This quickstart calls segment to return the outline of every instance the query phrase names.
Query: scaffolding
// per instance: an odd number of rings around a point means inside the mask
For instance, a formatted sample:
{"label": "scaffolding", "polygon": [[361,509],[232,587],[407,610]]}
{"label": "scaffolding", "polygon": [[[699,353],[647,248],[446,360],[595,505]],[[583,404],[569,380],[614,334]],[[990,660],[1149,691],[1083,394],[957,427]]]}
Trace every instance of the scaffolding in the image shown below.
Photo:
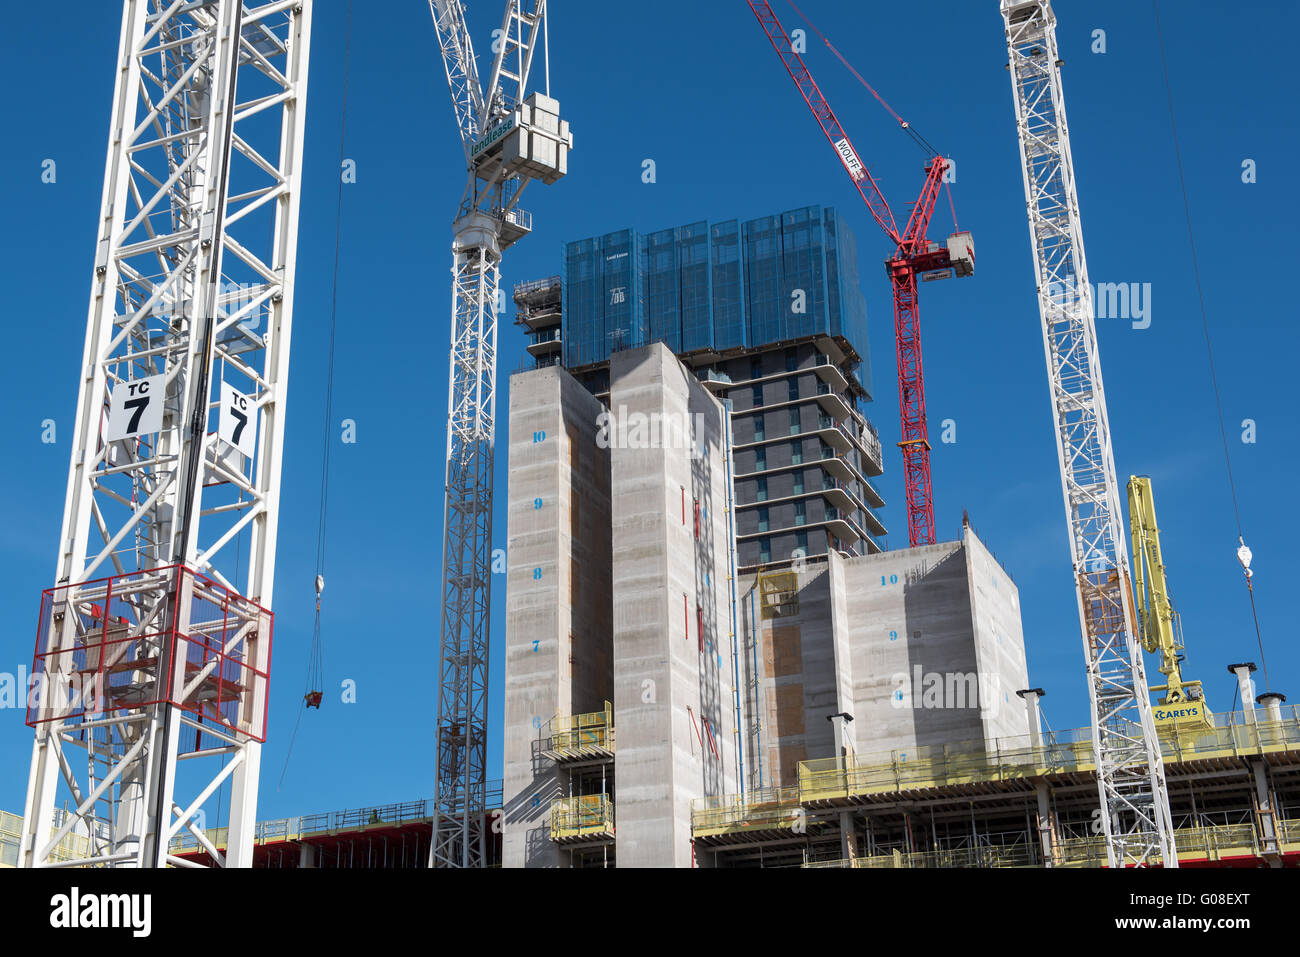
{"label": "scaffolding", "polygon": [[[1089,728],[1050,734],[1036,745],[1029,735],[900,749],[860,755],[846,768],[835,757],[801,762],[796,786],[697,799],[692,804],[692,832],[697,845],[721,865],[750,863],[829,867],[1079,867],[1108,865],[1105,837],[1096,826],[1089,795],[1095,795],[1096,762]],[[1282,709],[1279,720],[1259,721],[1246,712],[1215,716],[1215,725],[1202,734],[1174,736],[1161,741],[1176,806],[1174,836],[1180,861],[1212,865],[1229,861],[1278,864],[1300,857],[1300,708]],[[1279,817],[1266,828],[1258,818],[1256,789],[1265,786]],[[846,858],[840,847],[857,842],[857,826],[865,824],[866,852]],[[842,842],[843,812],[858,816],[852,842]],[[1040,785],[1051,792],[1051,808],[1043,813],[1035,798]],[[1266,782],[1259,785],[1253,769],[1266,765]]]}
{"label": "scaffolding", "polygon": [[604,794],[558,798],[551,802],[550,833],[551,839],[559,843],[583,842],[599,839],[612,840],[615,835],[614,800]]}
{"label": "scaffolding", "polygon": [[552,799],[549,811],[549,838],[567,850],[571,866],[607,867],[613,863],[613,847],[615,835],[614,782],[615,733],[613,705],[605,700],[603,710],[573,715],[555,714],[541,731],[540,754],[555,763],[568,796]]}
{"label": "scaffolding", "polygon": [[798,573],[791,571],[764,573],[759,578],[760,605],[762,620],[793,616],[799,614]]}
{"label": "scaffolding", "polygon": [[513,298],[517,308],[515,322],[527,335],[526,350],[528,357],[521,368],[541,368],[559,364],[562,346],[562,289],[561,276],[557,276],[515,284]]}
{"label": "scaffolding", "polygon": [[554,715],[549,724],[550,734],[542,754],[556,762],[597,758],[612,758],[614,750],[613,706],[607,700],[602,711],[576,715]]}

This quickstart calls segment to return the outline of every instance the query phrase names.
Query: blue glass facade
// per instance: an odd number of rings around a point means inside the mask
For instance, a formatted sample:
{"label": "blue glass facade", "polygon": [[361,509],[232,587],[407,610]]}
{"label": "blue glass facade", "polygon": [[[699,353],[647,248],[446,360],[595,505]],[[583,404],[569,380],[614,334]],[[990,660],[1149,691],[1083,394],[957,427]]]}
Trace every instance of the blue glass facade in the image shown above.
{"label": "blue glass facade", "polygon": [[854,234],[831,207],[812,206],[747,221],[699,222],[646,234],[625,230],[565,244],[563,259],[563,365],[573,368],[605,361],[614,350],[663,340],[675,353],[752,348],[822,333],[843,339],[862,360],[857,374],[870,392],[865,300],[859,287]]}

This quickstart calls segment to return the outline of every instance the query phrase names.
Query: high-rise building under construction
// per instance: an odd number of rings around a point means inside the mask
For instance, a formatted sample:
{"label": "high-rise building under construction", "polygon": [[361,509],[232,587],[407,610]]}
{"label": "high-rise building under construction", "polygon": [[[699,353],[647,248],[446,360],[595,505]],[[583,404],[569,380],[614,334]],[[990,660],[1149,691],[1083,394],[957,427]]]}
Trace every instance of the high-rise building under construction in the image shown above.
{"label": "high-rise building under construction", "polygon": [[722,401],[730,403],[733,424],[738,565],[743,569],[786,564],[833,550],[849,555],[879,554],[886,528],[875,513],[885,502],[870,480],[883,472],[880,439],[864,408],[872,400],[865,300],[858,284],[856,240],[834,209],[812,206],[745,221],[699,222],[644,234],[628,229],[564,244],[562,277],[521,285],[516,291],[521,323],[530,331],[529,351],[541,366],[559,361],[599,398],[609,399],[611,354],[624,349],[661,341]]}
{"label": "high-rise building under construction", "polygon": [[[1015,693],[1028,684],[1016,586],[969,528],[958,541],[884,553],[881,498],[868,479],[882,474],[880,441],[862,409],[871,399],[864,296],[858,287],[855,240],[832,209],[813,206],[746,222],[700,223],[643,235],[629,229],[565,245],[561,276],[519,285],[515,296],[537,368],[512,376],[510,393],[503,862],[506,866],[684,866],[707,863],[692,841],[692,805],[794,786],[805,761],[850,760],[857,753],[1026,734],[1031,720]],[[851,814],[836,823],[846,842],[856,842],[859,823]]]}

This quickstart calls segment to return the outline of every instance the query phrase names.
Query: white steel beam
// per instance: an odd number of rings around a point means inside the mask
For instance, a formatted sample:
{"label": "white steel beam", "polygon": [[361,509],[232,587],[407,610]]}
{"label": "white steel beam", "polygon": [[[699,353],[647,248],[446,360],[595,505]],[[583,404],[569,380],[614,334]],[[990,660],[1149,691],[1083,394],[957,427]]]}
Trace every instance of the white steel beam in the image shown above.
{"label": "white steel beam", "polygon": [[1134,625],[1132,588],[1097,343],[1093,297],[1086,264],[1056,38],[1056,20],[1049,0],[1001,0],[1037,287],[1089,688],[1100,803],[1098,830],[1105,836],[1109,866],[1177,865],[1163,763],[1152,715],[1142,653]]}

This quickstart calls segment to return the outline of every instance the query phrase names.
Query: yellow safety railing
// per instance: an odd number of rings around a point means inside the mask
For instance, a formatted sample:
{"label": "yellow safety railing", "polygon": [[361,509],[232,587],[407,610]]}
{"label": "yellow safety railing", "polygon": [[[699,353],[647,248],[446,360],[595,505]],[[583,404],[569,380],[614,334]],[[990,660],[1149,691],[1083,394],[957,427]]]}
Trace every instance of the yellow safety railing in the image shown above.
{"label": "yellow safety railing", "polygon": [[[0,810],[0,867],[16,867],[18,863],[18,856],[23,830],[23,818],[19,815]],[[86,835],[73,832],[65,836],[51,853],[51,860],[65,862],[84,859],[89,856],[89,842]]]}
{"label": "yellow safety railing", "polygon": [[22,832],[22,817],[0,810],[0,867],[16,867]]}
{"label": "yellow safety railing", "polygon": [[594,750],[612,752],[614,747],[613,708],[607,701],[603,711],[574,715],[555,715],[550,722],[551,731],[548,750],[559,756],[572,757],[584,756]]}
{"label": "yellow safety railing", "polygon": [[[802,801],[830,799],[856,794],[888,792],[1031,777],[1072,772],[1092,772],[1095,768],[1091,739],[1083,729],[1034,747],[1029,736],[993,739],[989,744],[977,741],[896,750],[859,758],[846,769],[834,758],[801,762],[799,770],[799,788]],[[1204,733],[1161,741],[1165,762],[1174,764],[1195,760],[1256,755],[1269,752],[1300,749],[1300,722],[1295,717],[1272,723],[1245,723],[1214,727]]]}
{"label": "yellow safety railing", "polygon": [[556,841],[583,837],[614,836],[614,806],[612,800],[604,794],[555,799],[551,804],[550,823],[551,838]]}
{"label": "yellow safety railing", "polygon": [[890,853],[857,858],[851,861],[842,859],[805,863],[804,868],[932,868],[1029,867],[1038,866],[1038,856],[1033,848],[1026,846],[1006,847],[985,847],[950,849],[935,851],[907,853],[895,850]]}
{"label": "yellow safety railing", "polygon": [[[202,846],[193,833],[185,829],[172,839],[169,846],[169,852],[173,854],[184,851],[203,850]],[[203,832],[208,841],[217,849],[224,852],[228,844],[229,831],[227,827],[207,828]]]}
{"label": "yellow safety railing", "polygon": [[748,792],[744,795],[723,795],[696,799],[692,809],[692,827],[697,836],[740,829],[781,828],[792,828],[805,817],[801,804],[798,787],[766,789]]}
{"label": "yellow safety railing", "polygon": [[[793,810],[812,802],[843,800],[856,796],[1029,778],[1068,773],[1093,773],[1095,765],[1091,735],[1087,728],[1056,734],[1036,746],[1029,735],[909,748],[858,756],[847,768],[836,757],[800,762],[797,787],[782,796],[779,812],[794,821]],[[1290,708],[1281,721],[1255,723],[1240,713],[1216,716],[1216,726],[1201,734],[1160,740],[1166,764],[1218,758],[1237,758],[1273,752],[1300,750],[1300,714]],[[697,836],[770,825],[773,813],[771,791],[759,791],[738,795],[697,799],[692,803],[692,825]]]}
{"label": "yellow safety railing", "polygon": [[[843,859],[813,862],[803,865],[808,868],[927,868],[1036,867],[1042,865],[1042,855],[1038,847],[1026,844],[1001,847],[978,847],[907,853],[895,850],[890,853],[859,857],[851,861]],[[1177,829],[1174,835],[1181,860],[1207,859],[1216,861],[1227,857],[1257,854],[1260,850],[1253,825],[1247,824]],[[1099,836],[1063,839],[1055,843],[1053,858],[1055,867],[1098,867],[1106,864],[1105,837]]]}
{"label": "yellow safety railing", "polygon": [[1008,747],[1004,745],[1021,744],[1015,739],[996,739],[991,750],[986,750],[983,741],[903,749],[862,758],[846,769],[834,758],[801,762],[799,769],[799,790],[804,800],[824,800],[856,794],[881,793],[1093,770],[1093,755],[1091,741],[1063,742],[1044,747]]}
{"label": "yellow safety railing", "polygon": [[1254,825],[1248,823],[1195,828],[1177,829],[1174,833],[1175,842],[1180,858],[1219,860],[1225,857],[1255,855],[1261,850]]}
{"label": "yellow safety railing", "polygon": [[[1174,830],[1174,842],[1181,860],[1220,860],[1226,857],[1256,855],[1261,851],[1254,827],[1250,824],[1227,825],[1181,828]],[[1054,861],[1057,867],[1103,867],[1107,861],[1104,836],[1098,835],[1085,838],[1071,838],[1057,841],[1054,847]]]}

